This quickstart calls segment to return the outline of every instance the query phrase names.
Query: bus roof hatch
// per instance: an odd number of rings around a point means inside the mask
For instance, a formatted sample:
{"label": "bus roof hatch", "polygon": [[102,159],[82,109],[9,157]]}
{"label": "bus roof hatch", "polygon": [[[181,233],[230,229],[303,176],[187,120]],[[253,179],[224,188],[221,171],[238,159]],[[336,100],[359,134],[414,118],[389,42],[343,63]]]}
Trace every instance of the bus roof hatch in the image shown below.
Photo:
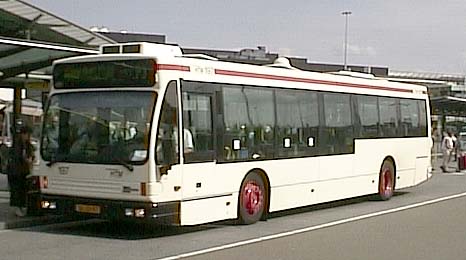
{"label": "bus roof hatch", "polygon": [[100,46],[100,54],[138,54],[159,56],[163,55],[164,56],[168,55],[171,56],[181,56],[182,52],[180,47],[176,45],[158,44],[154,43],[142,42],[135,42],[137,43],[131,42],[133,43],[112,44]]}

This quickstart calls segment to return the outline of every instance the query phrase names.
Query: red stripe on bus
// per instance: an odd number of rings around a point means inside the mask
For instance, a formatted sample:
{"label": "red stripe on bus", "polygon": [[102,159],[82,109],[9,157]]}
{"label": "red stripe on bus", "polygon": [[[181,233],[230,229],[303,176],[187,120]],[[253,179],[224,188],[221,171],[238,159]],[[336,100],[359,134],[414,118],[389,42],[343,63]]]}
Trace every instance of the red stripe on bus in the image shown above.
{"label": "red stripe on bus", "polygon": [[331,81],[319,80],[313,79],[282,76],[245,72],[233,71],[227,70],[215,69],[215,73],[219,75],[235,76],[242,77],[256,78],[265,79],[278,80],[296,82],[305,83],[309,83],[325,85],[330,85],[357,88],[373,89],[382,90],[402,92],[407,92],[412,93],[413,90],[409,89],[402,89],[380,86],[368,85],[351,83]]}
{"label": "red stripe on bus", "polygon": [[157,70],[169,70],[186,71],[190,71],[190,67],[188,66],[177,65],[165,64],[157,64]]}

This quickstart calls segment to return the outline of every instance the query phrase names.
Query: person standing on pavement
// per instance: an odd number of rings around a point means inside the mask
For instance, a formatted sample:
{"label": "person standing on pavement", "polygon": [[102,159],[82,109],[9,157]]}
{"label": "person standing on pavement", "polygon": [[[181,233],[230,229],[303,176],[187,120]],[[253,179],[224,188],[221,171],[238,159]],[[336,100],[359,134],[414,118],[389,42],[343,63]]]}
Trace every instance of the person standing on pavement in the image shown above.
{"label": "person standing on pavement", "polygon": [[14,207],[16,215],[20,217],[25,216],[27,212],[26,204],[27,190],[27,184],[26,180],[32,169],[32,165],[34,160],[34,148],[31,142],[31,128],[26,125],[21,125],[18,130],[19,137],[17,138],[18,142],[12,151],[12,155],[8,169],[8,181],[10,189],[10,206]]}
{"label": "person standing on pavement", "polygon": [[453,145],[452,134],[449,130],[446,134],[445,132],[444,135],[441,146],[442,152],[442,156],[443,156],[442,161],[442,165],[441,167],[443,173],[448,172],[448,164],[450,161],[451,154],[453,149]]}

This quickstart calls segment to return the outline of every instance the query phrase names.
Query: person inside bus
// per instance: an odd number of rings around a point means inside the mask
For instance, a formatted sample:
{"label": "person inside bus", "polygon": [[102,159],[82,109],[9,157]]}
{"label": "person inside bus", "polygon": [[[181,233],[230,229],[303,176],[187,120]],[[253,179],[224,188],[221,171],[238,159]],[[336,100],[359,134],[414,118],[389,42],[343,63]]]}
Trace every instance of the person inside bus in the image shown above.
{"label": "person inside bus", "polygon": [[184,154],[188,154],[193,152],[194,148],[193,136],[190,130],[186,128],[184,128],[183,131],[183,148]]}
{"label": "person inside bus", "polygon": [[[178,126],[176,110],[174,108],[168,109],[162,115],[160,126],[158,132],[157,148],[156,148],[158,160],[159,163],[171,164],[177,161],[179,157],[178,154]],[[183,128],[183,154],[191,154],[194,150],[194,146],[193,135],[189,129]]]}
{"label": "person inside bus", "polygon": [[10,204],[15,210],[15,214],[20,217],[26,216],[27,211],[26,204],[27,188],[26,179],[31,172],[34,159],[34,148],[31,142],[31,135],[32,129],[26,125],[17,126],[18,142],[13,149],[12,160],[9,166],[8,175],[8,181],[10,189]]}
{"label": "person inside bus", "polygon": [[70,151],[71,154],[80,155],[87,155],[90,153],[97,153],[97,147],[95,138],[96,132],[96,123],[94,117],[93,119],[89,119],[77,129],[77,137],[71,146]]}
{"label": "person inside bus", "polygon": [[59,120],[58,115],[53,115],[49,117],[48,116],[49,124],[46,124],[47,127],[44,129],[45,134],[46,148],[51,150],[58,149],[59,126]]}
{"label": "person inside bus", "polygon": [[[192,132],[187,128],[183,128],[183,153],[186,154],[192,153],[194,150],[194,144]],[[178,129],[176,124],[173,130],[173,135],[175,140],[175,144],[177,148],[178,146],[178,135],[177,137]]]}

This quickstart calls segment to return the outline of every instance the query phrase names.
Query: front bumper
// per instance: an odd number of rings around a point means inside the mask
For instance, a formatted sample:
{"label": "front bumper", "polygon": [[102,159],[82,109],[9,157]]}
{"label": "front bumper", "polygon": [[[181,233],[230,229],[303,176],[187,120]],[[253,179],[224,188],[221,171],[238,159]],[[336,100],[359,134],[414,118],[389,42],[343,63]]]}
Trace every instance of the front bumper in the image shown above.
{"label": "front bumper", "polygon": [[180,202],[178,201],[156,203],[152,202],[122,201],[102,199],[94,199],[79,197],[62,196],[42,194],[32,194],[40,212],[44,214],[72,215],[96,218],[124,220],[135,219],[135,221],[140,220],[148,221],[161,224],[176,225],[180,225]]}

